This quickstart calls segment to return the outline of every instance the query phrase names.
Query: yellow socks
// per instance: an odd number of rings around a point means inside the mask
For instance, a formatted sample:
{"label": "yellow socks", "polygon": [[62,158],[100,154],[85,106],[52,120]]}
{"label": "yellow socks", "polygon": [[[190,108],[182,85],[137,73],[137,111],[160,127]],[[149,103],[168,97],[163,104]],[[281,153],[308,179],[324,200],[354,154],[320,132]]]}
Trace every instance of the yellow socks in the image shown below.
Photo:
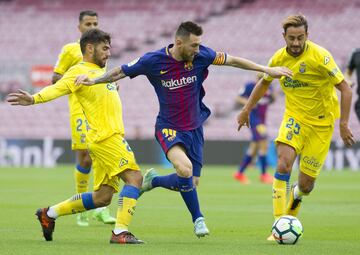
{"label": "yellow socks", "polygon": [[127,231],[130,224],[135,211],[136,206],[137,202],[137,198],[139,197],[139,189],[133,186],[127,185],[125,185],[122,190],[120,194],[119,201],[119,206],[117,211],[116,222],[114,232],[116,234],[118,234],[124,231]]}
{"label": "yellow socks", "polygon": [[91,170],[91,168],[87,169],[82,167],[79,165],[77,165],[75,170],[74,174],[76,185],[76,192],[79,193],[83,193],[88,191],[89,181],[90,176],[89,174]]}
{"label": "yellow socks", "polygon": [[290,175],[288,174],[281,174],[277,172],[276,172],[274,177],[273,184],[273,192],[272,196],[273,204],[273,214],[275,219],[280,217],[286,213],[286,189],[287,183],[290,179]]}
{"label": "yellow socks", "polygon": [[56,218],[60,216],[78,213],[78,212],[82,212],[87,210],[94,209],[95,207],[92,197],[92,193],[88,192],[90,193],[84,193],[75,195],[69,199],[59,203],[49,208],[48,215],[49,217]]}

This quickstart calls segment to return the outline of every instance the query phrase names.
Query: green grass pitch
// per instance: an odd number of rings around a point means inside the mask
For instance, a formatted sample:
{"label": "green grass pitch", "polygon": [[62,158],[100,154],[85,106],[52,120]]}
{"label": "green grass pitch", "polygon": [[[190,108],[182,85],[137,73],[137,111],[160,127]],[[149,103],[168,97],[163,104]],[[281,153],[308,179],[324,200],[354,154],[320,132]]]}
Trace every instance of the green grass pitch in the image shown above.
{"label": "green grass pitch", "polygon": [[[232,180],[232,174],[236,167],[222,166],[205,166],[199,190],[202,211],[206,217],[206,221],[211,233],[209,237],[199,239],[195,237],[190,216],[178,193],[161,189],[157,189],[143,195],[138,203],[135,216],[130,229],[135,235],[148,243],[140,246],[130,246],[110,245],[109,240],[112,227],[92,220],[90,227],[82,228],[75,225],[75,215],[58,218],[53,242],[47,242],[43,240],[39,224],[34,215],[36,209],[53,204],[68,198],[74,194],[74,186],[72,166],[63,166],[51,169],[31,168],[0,168],[0,254],[114,254],[173,254],[301,254],[358,254],[360,247],[360,172],[342,171],[322,172],[311,196],[305,197],[299,217],[304,227],[304,235],[297,245],[291,246],[282,246],[266,241],[272,224],[271,185],[259,184],[257,171],[249,169],[248,174],[252,183],[246,187]],[[114,197],[111,207],[112,215],[116,212],[117,196]],[[161,174],[170,173],[171,169],[160,169]]]}

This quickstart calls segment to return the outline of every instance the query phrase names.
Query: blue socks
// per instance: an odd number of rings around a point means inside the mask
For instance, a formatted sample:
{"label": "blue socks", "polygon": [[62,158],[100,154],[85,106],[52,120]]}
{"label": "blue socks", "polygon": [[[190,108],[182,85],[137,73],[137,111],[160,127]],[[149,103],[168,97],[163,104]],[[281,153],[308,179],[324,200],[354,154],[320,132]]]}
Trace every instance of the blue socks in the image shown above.
{"label": "blue socks", "polygon": [[246,154],[241,165],[240,164],[239,172],[242,173],[244,172],[247,167],[251,162],[252,160],[252,156],[251,156],[247,154]]}
{"label": "blue socks", "polygon": [[267,160],[266,155],[259,155],[259,160],[261,168],[261,173],[264,174],[265,174],[267,166]]}
{"label": "blue socks", "polygon": [[196,189],[193,185],[193,177],[186,178],[178,176],[179,184],[179,189],[182,197],[186,205],[192,216],[192,220],[194,223],[196,219],[203,216],[200,211],[200,208]]}
{"label": "blue socks", "polygon": [[172,174],[164,176],[158,176],[152,179],[152,186],[155,187],[162,187],[170,190],[179,191],[178,177],[176,173]]}
{"label": "blue socks", "polygon": [[152,187],[161,187],[172,190],[176,191],[180,191],[180,193],[186,205],[192,216],[193,223],[197,218],[204,216],[200,213],[200,208],[196,189],[193,185],[193,177],[189,177],[187,178],[178,176],[176,173],[164,176],[159,176],[155,177],[152,181]]}

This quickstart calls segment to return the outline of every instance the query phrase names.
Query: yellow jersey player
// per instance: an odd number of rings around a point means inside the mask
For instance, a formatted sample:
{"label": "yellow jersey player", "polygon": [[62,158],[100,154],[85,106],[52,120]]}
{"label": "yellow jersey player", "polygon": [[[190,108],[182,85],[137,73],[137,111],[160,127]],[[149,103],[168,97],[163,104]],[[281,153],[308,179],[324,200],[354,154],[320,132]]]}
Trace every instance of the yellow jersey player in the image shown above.
{"label": "yellow jersey player", "polygon": [[119,204],[115,227],[110,242],[121,244],[129,243],[136,244],[144,243],[127,230],[134,213],[142,181],[142,176],[132,151],[124,138],[124,127],[122,119],[122,107],[115,83],[109,83],[91,87],[75,85],[75,80],[78,75],[85,74],[93,78],[99,77],[105,73],[104,67],[110,54],[111,39],[109,34],[97,29],[91,29],[84,33],[79,41],[84,61],[70,68],[58,82],[45,88],[35,95],[31,95],[24,91],[9,94],[7,101],[14,105],[29,105],[48,102],[61,96],[71,94],[75,95],[91,127],[86,138],[87,145],[93,162],[94,174],[94,192],[79,193],[69,199],[47,208],[38,209],[36,214],[41,225],[44,237],[47,241],[51,241],[55,225],[55,219],[61,216],[82,212],[110,204],[114,193],[119,191],[119,179],[123,180],[125,184],[119,195]]}
{"label": "yellow jersey player", "polygon": [[[278,159],[276,172],[274,176],[273,187],[273,212],[275,219],[285,214],[297,216],[303,196],[307,195],[313,190],[315,182],[320,172],[329,149],[336,119],[340,117],[340,134],[346,146],[351,146],[355,142],[348,124],[352,94],[351,89],[345,81],[343,75],[337,66],[331,54],[324,48],[308,40],[308,23],[303,15],[296,15],[287,17],[283,22],[283,35],[287,46],[279,49],[270,60],[269,66],[283,65],[292,70],[293,74],[292,78],[284,77],[280,79],[281,87],[285,95],[285,111],[276,141]],[[249,126],[249,114],[260,98],[264,95],[273,79],[266,75],[257,84],[248,101],[238,116],[239,129],[244,125]],[[300,167],[298,181],[292,185],[287,205],[286,185],[290,178],[292,167],[297,155],[300,155]],[[335,88],[339,90],[341,95],[341,112],[340,110]],[[275,240],[271,235],[267,240]]]}
{"label": "yellow jersey player", "polygon": [[[70,118],[72,149],[76,151],[78,164],[76,166],[74,174],[76,185],[76,192],[79,193],[87,192],[89,185],[89,175],[92,163],[87,148],[85,141],[87,132],[89,128],[88,124],[81,107],[75,95],[70,94],[68,98],[69,106]],[[54,73],[52,79],[52,83],[54,84],[63,77],[64,74],[73,66],[81,62],[83,58],[79,41],[67,44],[63,48],[54,67]],[[98,16],[96,12],[88,10],[80,12],[78,29],[82,34],[90,29],[98,27]],[[109,208],[103,207],[105,208],[97,208],[94,212],[93,216],[94,218],[107,224],[111,224],[115,223],[115,219],[109,215]],[[77,220],[77,224],[80,226],[89,226],[88,212],[83,213],[78,215]]]}

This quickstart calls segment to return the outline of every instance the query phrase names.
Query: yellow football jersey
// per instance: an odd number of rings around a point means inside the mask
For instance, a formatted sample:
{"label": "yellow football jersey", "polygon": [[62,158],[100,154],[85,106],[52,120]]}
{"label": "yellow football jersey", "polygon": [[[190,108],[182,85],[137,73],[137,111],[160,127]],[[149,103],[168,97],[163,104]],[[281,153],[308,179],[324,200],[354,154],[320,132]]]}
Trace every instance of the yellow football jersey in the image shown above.
{"label": "yellow football jersey", "polygon": [[[56,63],[54,68],[54,72],[63,75],[73,66],[81,62],[83,59],[79,41],[71,43],[65,45],[62,49],[61,53],[59,54],[58,59]],[[70,122],[74,122],[73,121],[71,117],[80,114],[82,114],[82,110],[80,105],[77,101],[76,97],[71,94],[70,93],[68,102],[69,104],[70,118]]]}
{"label": "yellow football jersey", "polygon": [[91,128],[88,132],[86,139],[89,142],[99,142],[115,134],[119,134],[124,137],[124,127],[122,117],[122,106],[115,83],[101,84],[93,86],[76,86],[74,83],[77,76],[85,73],[90,78],[97,78],[105,73],[105,69],[101,68],[95,64],[87,62],[82,62],[72,67],[64,74],[63,78],[53,85],[46,87],[36,94],[34,96],[35,103],[43,103],[68,94],[73,94],[79,103]]}
{"label": "yellow football jersey", "polygon": [[[300,56],[294,57],[288,54],[285,47],[278,50],[269,61],[269,66],[285,66],[292,70],[293,74],[293,78],[282,77],[280,80],[281,87],[285,95],[285,113],[295,116],[303,122],[313,125],[324,126],[333,125],[336,118],[339,118],[340,113],[338,100],[334,86],[340,83],[345,78],[335,62],[332,56],[327,50],[316,44],[308,40],[306,43],[304,51]],[[268,75],[264,75],[264,80],[271,81],[274,79]]]}

